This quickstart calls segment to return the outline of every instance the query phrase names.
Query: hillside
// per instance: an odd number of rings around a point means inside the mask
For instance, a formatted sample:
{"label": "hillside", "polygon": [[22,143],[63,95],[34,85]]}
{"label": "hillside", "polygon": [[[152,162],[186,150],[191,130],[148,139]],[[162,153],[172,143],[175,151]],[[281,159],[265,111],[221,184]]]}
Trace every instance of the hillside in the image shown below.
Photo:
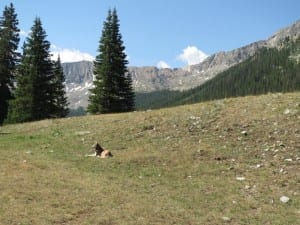
{"label": "hillside", "polygon": [[[298,224],[300,216],[300,181],[299,174],[300,152],[300,92],[289,94],[274,94],[228,99],[159,110],[72,118],[11,125],[0,127],[0,194],[0,224],[7,225],[27,224],[36,225],[70,224],[75,225],[99,224],[103,225],[132,224],[207,224],[252,224],[293,225]],[[113,152],[114,157],[110,159],[103,159],[87,157],[95,140]],[[282,203],[284,195],[289,198],[287,203]]]}

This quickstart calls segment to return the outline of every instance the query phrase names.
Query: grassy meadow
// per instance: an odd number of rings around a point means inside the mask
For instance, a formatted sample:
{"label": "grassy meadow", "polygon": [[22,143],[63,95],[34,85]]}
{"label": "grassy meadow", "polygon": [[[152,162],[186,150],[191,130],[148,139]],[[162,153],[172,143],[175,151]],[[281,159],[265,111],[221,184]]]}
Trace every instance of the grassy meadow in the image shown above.
{"label": "grassy meadow", "polygon": [[[300,92],[286,94],[274,94],[227,99],[165,109],[130,113],[90,116],[34,122],[0,127],[0,225],[124,225],[128,224],[155,225],[179,224],[186,225],[234,224],[297,225],[300,220]],[[84,156],[92,153],[92,146],[96,141],[113,152],[114,158],[104,159]],[[287,196],[289,200],[286,204],[279,200],[283,196]]]}

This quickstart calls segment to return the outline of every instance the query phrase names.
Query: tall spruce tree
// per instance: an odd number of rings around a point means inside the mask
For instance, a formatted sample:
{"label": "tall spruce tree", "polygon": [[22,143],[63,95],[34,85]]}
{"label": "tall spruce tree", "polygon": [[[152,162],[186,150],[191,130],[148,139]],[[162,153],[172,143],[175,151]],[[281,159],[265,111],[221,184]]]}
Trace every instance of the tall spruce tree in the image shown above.
{"label": "tall spruce tree", "polygon": [[60,56],[58,56],[58,58],[56,62],[54,64],[54,74],[55,78],[54,83],[54,92],[55,90],[54,96],[56,109],[55,116],[59,118],[67,116],[69,112],[68,105],[65,88],[64,81],[65,83],[65,78],[63,70],[61,63]]}
{"label": "tall spruce tree", "polygon": [[38,120],[53,117],[55,116],[56,109],[55,100],[55,77],[53,71],[53,63],[50,57],[50,42],[46,40],[46,33],[42,26],[41,19],[36,18],[32,27],[31,32],[23,47],[23,54],[16,79],[17,83],[17,87],[15,93],[15,99],[11,101],[8,116],[8,122],[22,122]]}
{"label": "tall spruce tree", "polygon": [[6,119],[8,110],[9,102],[12,98],[12,91],[14,87],[14,83],[16,66],[19,60],[20,55],[17,51],[20,38],[19,37],[19,32],[17,14],[15,13],[15,9],[12,3],[10,5],[5,7],[2,17],[0,19],[0,125],[2,125],[4,120]]}
{"label": "tall spruce tree", "polygon": [[107,18],[104,24],[101,38],[99,43],[98,54],[94,62],[94,73],[95,75],[94,88],[90,90],[91,94],[89,98],[88,112],[93,114],[100,113],[123,112],[132,111],[134,108],[134,92],[132,86],[132,79],[127,69],[128,62],[126,58],[125,50],[119,28],[119,21],[116,9],[112,11],[109,9]]}

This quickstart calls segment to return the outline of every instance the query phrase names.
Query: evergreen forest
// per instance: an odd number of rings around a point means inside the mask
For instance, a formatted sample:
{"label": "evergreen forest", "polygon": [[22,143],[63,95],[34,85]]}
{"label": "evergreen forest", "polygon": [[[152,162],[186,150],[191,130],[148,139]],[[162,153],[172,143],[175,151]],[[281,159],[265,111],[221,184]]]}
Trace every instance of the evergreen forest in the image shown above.
{"label": "evergreen forest", "polygon": [[138,93],[136,100],[137,109],[158,108],[174,106],[218,99],[250,95],[258,95],[276,92],[285,92],[300,91],[300,62],[299,58],[300,52],[300,37],[295,41],[291,41],[287,38],[280,48],[263,48],[250,58],[232,67],[216,76],[202,85],[192,89],[183,92],[175,91],[160,91],[149,93]]}
{"label": "evergreen forest", "polygon": [[[47,35],[40,18],[36,17],[30,32],[25,41],[22,47],[22,53],[18,53],[19,37],[20,30],[18,27],[19,22],[12,2],[10,5],[5,7],[2,17],[0,17],[0,126],[4,123],[18,123],[34,121],[52,118],[57,118],[66,117],[70,112],[66,95],[65,84],[65,77],[61,63],[60,56],[55,62],[51,58],[50,48],[51,44],[47,39]],[[94,73],[96,78],[94,82],[94,87],[90,90],[91,94],[89,100],[88,112],[92,114],[101,113],[123,112],[132,111],[134,108],[134,93],[132,85],[132,79],[127,69],[127,61],[121,33],[119,31],[119,21],[116,9],[108,11],[107,19],[104,23],[102,36],[99,42],[99,53],[94,63]],[[72,110],[71,115],[83,114],[85,112]]]}

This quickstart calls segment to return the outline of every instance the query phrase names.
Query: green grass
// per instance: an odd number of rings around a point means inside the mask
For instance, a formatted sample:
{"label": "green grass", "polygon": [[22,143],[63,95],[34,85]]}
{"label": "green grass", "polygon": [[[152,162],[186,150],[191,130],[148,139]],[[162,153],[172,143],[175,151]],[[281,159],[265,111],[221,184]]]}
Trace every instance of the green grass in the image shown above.
{"label": "green grass", "polygon": [[[100,225],[131,224],[289,224],[297,225],[300,220],[300,92],[290,94],[273,94],[256,97],[235,98],[160,110],[72,118],[4,126],[0,128],[0,225],[65,224],[79,225],[92,224]],[[97,141],[113,153],[114,157],[110,159],[102,159],[84,156],[92,152],[92,144]],[[292,200],[285,204],[279,200],[284,194]],[[245,177],[245,181],[238,181],[235,177]],[[231,221],[226,221],[221,217],[229,217]],[[241,134],[246,131],[247,135]]]}

